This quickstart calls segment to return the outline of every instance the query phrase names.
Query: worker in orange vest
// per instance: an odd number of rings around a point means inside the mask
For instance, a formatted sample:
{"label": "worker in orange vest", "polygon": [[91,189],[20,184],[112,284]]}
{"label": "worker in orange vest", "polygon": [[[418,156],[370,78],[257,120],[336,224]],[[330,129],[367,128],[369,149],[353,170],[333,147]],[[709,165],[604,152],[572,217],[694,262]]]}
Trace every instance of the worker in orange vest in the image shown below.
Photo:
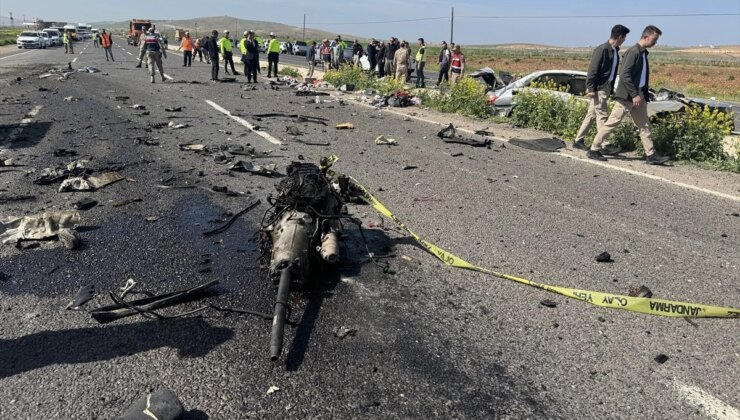
{"label": "worker in orange vest", "polygon": [[180,47],[178,49],[184,51],[183,62],[183,67],[191,67],[192,63],[193,49],[193,41],[189,33],[190,32],[185,32],[184,36],[181,41]]}
{"label": "worker in orange vest", "polygon": [[[106,61],[110,61],[115,61],[113,57],[112,50],[112,39],[111,34],[104,29],[103,28],[100,37],[100,41],[101,45],[105,52],[106,56]],[[108,59],[109,55],[111,60]]]}

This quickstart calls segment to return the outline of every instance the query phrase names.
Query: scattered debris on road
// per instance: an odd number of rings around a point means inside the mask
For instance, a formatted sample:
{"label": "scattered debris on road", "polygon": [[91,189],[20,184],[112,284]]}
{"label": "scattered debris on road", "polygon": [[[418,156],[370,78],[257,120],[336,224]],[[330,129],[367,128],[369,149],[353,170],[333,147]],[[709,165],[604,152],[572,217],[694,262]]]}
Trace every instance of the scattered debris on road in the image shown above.
{"label": "scattered debris on road", "polygon": [[109,172],[99,175],[101,176],[94,176],[70,178],[63,181],[59,189],[59,192],[79,191],[87,191],[96,190],[120,181],[126,179],[117,172]]}
{"label": "scattered debris on road", "polygon": [[553,308],[557,307],[557,302],[553,301],[549,299],[545,299],[540,302],[541,304],[542,305],[546,307]]}
{"label": "scattered debris on road", "polygon": [[32,216],[14,217],[10,217],[0,220],[0,227],[3,231],[0,235],[0,239],[4,244],[15,243],[25,240],[42,240],[57,237],[60,229],[73,229],[79,224],[81,219],[78,211],[57,211],[44,213]]}
{"label": "scattered debris on road", "polygon": [[335,128],[338,129],[353,129],[355,128],[353,124],[348,122],[344,123],[341,123],[336,125]]}
{"label": "scattered debris on road", "polygon": [[165,389],[161,389],[140,398],[133,403],[117,420],[148,420],[152,419],[161,420],[176,420],[181,419],[185,411],[182,403],[172,391]]}
{"label": "scattered debris on road", "polygon": [[95,289],[94,285],[88,285],[80,288],[72,300],[68,304],[65,308],[67,310],[73,310],[77,311],[82,310],[84,305],[90,301],[95,295]]}
{"label": "scattered debris on road", "polygon": [[606,263],[610,263],[615,261],[611,258],[611,256],[608,252],[604,251],[598,255],[595,258],[597,262]]}
{"label": "scattered debris on road", "polygon": [[670,357],[664,354],[660,354],[656,356],[654,360],[658,363],[660,364],[664,364],[669,358]]}
{"label": "scattered debris on road", "polygon": [[395,139],[391,138],[386,138],[385,136],[381,135],[380,135],[374,141],[376,145],[397,145],[397,141]]}
{"label": "scattered debris on road", "polygon": [[334,335],[338,338],[343,339],[349,336],[355,336],[357,332],[357,329],[343,326],[338,326],[334,331]]}

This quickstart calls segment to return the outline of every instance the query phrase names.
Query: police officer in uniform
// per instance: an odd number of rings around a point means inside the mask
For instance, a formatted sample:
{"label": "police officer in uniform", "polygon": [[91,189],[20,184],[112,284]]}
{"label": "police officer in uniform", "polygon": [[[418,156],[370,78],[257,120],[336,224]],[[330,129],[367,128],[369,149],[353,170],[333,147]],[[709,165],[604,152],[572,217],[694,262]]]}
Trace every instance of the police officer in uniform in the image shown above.
{"label": "police officer in uniform", "polygon": [[166,52],[164,51],[164,47],[161,40],[154,34],[154,28],[150,28],[144,39],[144,46],[149,64],[150,64],[149,69],[151,83],[155,83],[155,66],[158,68],[160,73],[162,82],[166,81],[164,74],[162,62],[162,56],[166,57]]}
{"label": "police officer in uniform", "polygon": [[274,69],[274,77],[278,78],[278,65],[280,53],[280,41],[278,40],[273,32],[269,33],[270,39],[267,49],[268,53],[268,78],[272,77],[272,73]]}
{"label": "police officer in uniform", "polygon": [[233,58],[233,46],[229,35],[230,33],[227,29],[223,33],[223,37],[219,40],[220,52],[224,59],[224,63],[225,73],[229,74],[228,68],[229,64],[230,64],[233,75],[240,75],[235,69]]}

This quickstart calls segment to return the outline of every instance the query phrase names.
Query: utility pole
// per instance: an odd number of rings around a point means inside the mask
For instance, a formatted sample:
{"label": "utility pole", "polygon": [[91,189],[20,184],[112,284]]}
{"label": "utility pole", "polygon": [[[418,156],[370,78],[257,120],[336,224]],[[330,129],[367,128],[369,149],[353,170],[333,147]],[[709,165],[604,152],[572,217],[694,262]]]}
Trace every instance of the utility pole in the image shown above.
{"label": "utility pole", "polygon": [[306,20],[306,15],[304,12],[303,19],[303,32],[302,39],[305,43],[305,38]]}
{"label": "utility pole", "polygon": [[454,26],[454,6],[451,11],[451,19],[450,24],[451,22],[450,31],[450,44],[454,43],[453,42]]}
{"label": "utility pole", "polygon": [[9,12],[10,20],[10,26],[13,27],[14,27],[14,22],[13,13],[11,12]]}

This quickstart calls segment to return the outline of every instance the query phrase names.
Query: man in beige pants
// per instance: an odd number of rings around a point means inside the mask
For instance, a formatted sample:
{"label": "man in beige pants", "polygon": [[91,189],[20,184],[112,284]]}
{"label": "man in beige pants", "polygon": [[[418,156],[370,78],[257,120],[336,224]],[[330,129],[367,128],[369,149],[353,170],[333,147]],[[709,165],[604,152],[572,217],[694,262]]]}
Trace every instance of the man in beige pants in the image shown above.
{"label": "man in beige pants", "polygon": [[[574,141],[573,147],[582,150],[589,150],[584,141],[595,121],[599,131],[608,118],[608,98],[613,93],[614,83],[619,67],[619,48],[623,43],[630,30],[622,25],[616,25],[612,28],[610,37],[607,41],[594,49],[587,74],[586,83],[587,96],[590,98],[588,111]],[[620,151],[617,147],[604,145],[601,150],[601,154],[613,154]]]}
{"label": "man in beige pants", "polygon": [[163,70],[162,60],[162,56],[167,57],[161,40],[154,32],[154,28],[150,28],[144,40],[144,48],[146,51],[149,67],[150,79],[151,83],[155,83],[155,65],[160,73],[162,82],[165,82],[166,80]]}
{"label": "man in beige pants", "polygon": [[662,33],[657,27],[649,25],[644,30],[638,43],[632,47],[624,54],[623,61],[619,74],[620,80],[615,93],[615,105],[608,119],[599,130],[587,154],[587,158],[603,161],[607,160],[601,152],[602,145],[607,137],[618,125],[625,115],[629,112],[638,129],[648,164],[655,165],[661,165],[666,163],[668,159],[656,153],[652,142],[650,121],[647,112],[647,103],[649,99],[649,66],[647,49],[653,47]]}

